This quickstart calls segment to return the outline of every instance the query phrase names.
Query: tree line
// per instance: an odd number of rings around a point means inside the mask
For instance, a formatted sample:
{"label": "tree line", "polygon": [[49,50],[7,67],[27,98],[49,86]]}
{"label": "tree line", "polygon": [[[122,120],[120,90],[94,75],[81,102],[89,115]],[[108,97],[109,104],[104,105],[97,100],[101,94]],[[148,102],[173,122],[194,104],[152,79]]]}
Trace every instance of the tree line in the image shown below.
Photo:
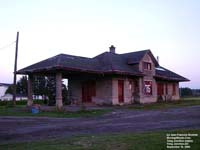
{"label": "tree line", "polygon": [[[56,96],[56,82],[55,77],[51,76],[34,76],[32,84],[33,90],[33,94],[37,99],[37,96],[42,96],[42,98],[46,104],[51,105],[55,105],[56,101],[55,102]],[[16,94],[27,96],[28,94],[28,80],[27,76],[22,76],[18,82],[17,80],[16,89]],[[62,93],[63,101],[65,104],[69,104],[68,97],[68,90],[65,84],[62,84]],[[10,85],[7,90],[6,93],[13,94],[13,85]]]}
{"label": "tree line", "polygon": [[196,97],[200,96],[200,89],[192,89],[187,87],[185,88],[180,88],[180,96],[183,97]]}

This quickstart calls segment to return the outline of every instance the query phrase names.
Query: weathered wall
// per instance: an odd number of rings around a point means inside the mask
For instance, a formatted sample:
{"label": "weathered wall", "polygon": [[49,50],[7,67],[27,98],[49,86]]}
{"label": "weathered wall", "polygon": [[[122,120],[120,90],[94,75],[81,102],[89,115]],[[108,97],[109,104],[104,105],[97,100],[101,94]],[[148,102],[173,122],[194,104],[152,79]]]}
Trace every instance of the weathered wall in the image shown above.
{"label": "weathered wall", "polygon": [[[129,104],[137,102],[142,103],[149,103],[156,102],[158,98],[157,95],[157,84],[153,76],[153,72],[148,72],[145,76],[138,79],[131,79],[127,77],[112,77],[114,78],[108,77],[95,78],[96,86],[96,96],[92,97],[92,101],[96,104],[109,104],[118,105]],[[73,102],[80,103],[82,100],[82,87],[81,83],[87,79],[72,79],[68,81],[69,83],[69,96],[70,100],[75,101]],[[176,85],[176,95],[173,95],[173,83],[167,83],[168,90],[168,94],[166,94],[165,87],[164,88],[164,93],[163,98],[165,99],[167,98],[173,100],[179,99],[179,86],[177,82]],[[123,80],[124,82],[124,103],[119,104],[118,95],[118,80]],[[152,81],[152,95],[146,95],[144,92],[144,83],[145,79],[147,81]],[[137,100],[135,100],[134,91],[135,93],[135,87],[134,85],[135,81],[139,83],[139,88]]]}
{"label": "weathered wall", "polygon": [[[143,72],[145,75],[142,79],[141,77],[139,82],[140,90],[140,103],[149,103],[156,102],[157,100],[157,87],[156,82],[154,78],[155,72],[155,65],[152,60],[150,56],[147,53],[140,62],[139,65],[139,70]],[[152,95],[146,95],[144,91],[145,86],[144,85],[144,81],[152,81]],[[143,66],[143,62],[147,62],[151,63],[151,68],[153,69],[149,70],[145,70]]]}
{"label": "weathered wall", "polygon": [[[146,76],[142,79],[140,79],[140,103],[149,103],[156,102],[157,100],[157,87],[155,79],[151,77],[147,76]],[[146,95],[144,92],[144,87],[145,89],[144,85],[144,81],[146,80],[151,80],[152,82],[152,95]]]}
{"label": "weathered wall", "polygon": [[90,79],[95,81],[96,85],[96,96],[92,97],[92,102],[94,102],[96,104],[112,104],[112,79],[110,78],[103,77],[101,78],[86,78],[80,79],[82,78],[76,79],[70,79],[68,80],[69,94],[69,99],[73,101],[75,103],[81,103],[82,99],[82,83],[85,81],[90,80]]}
{"label": "weathered wall", "polygon": [[96,80],[96,96],[92,98],[92,101],[96,103],[97,104],[112,104],[112,79],[110,78],[105,78],[107,77]]}
{"label": "weathered wall", "polygon": [[113,85],[112,92],[112,101],[113,105],[120,105],[118,104],[123,105],[119,103],[118,96],[118,80],[123,80],[124,82],[124,103],[122,104],[129,104],[133,103],[133,96],[134,88],[133,79],[125,78],[113,78],[112,81],[112,87]]}
{"label": "weathered wall", "polygon": [[84,80],[78,79],[69,79],[68,81],[69,95],[69,100],[73,101],[71,102],[74,103],[80,103],[82,99],[82,87],[81,82]]}
{"label": "weathered wall", "polygon": [[[139,65],[139,70],[147,75],[154,76],[155,74],[155,65],[152,60],[150,56],[147,54],[146,54],[140,62]],[[152,70],[151,71],[145,70],[144,70],[143,66],[143,62],[148,62],[152,64]]]}
{"label": "weathered wall", "polygon": [[[176,100],[180,99],[179,92],[179,84],[177,83],[169,83],[168,86],[168,92],[169,90],[168,95],[170,95],[171,99],[172,100]],[[176,91],[174,96],[173,94],[173,84],[175,84],[175,91]]]}
{"label": "weathered wall", "polygon": [[[176,100],[180,99],[179,92],[179,83],[177,82],[170,82],[162,81],[162,82],[164,85],[164,89],[163,93],[162,98],[164,101]],[[173,84],[175,84],[175,89],[176,91],[174,96],[173,92]]]}

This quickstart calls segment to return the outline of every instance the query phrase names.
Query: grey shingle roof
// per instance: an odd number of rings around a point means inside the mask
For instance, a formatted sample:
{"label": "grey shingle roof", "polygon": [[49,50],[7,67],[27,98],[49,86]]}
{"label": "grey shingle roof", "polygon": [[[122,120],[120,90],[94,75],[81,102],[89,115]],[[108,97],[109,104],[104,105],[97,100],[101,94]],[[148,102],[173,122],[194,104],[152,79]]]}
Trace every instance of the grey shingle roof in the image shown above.
{"label": "grey shingle roof", "polygon": [[167,80],[182,81],[190,81],[188,79],[177,74],[163,67],[159,66],[156,70],[156,74],[155,77],[161,79]]}
{"label": "grey shingle roof", "polygon": [[149,49],[147,50],[145,50],[133,52],[128,53],[120,54],[122,57],[126,58],[128,64],[136,64],[140,62],[143,57],[144,57],[147,52],[151,57],[156,66],[158,66],[158,62],[157,61]]}
{"label": "grey shingle roof", "polygon": [[[54,71],[59,70],[57,69],[64,71],[68,70],[69,71],[88,72],[106,74],[108,73],[113,74],[120,74],[138,76],[142,76],[145,74],[142,74],[136,66],[142,59],[147,52],[151,57],[157,68],[159,66],[158,62],[156,60],[150,50],[144,50],[142,51],[134,52],[122,54],[118,54],[109,52],[105,52],[95,57],[91,58],[76,56],[71,55],[61,54],[55,56],[34,64],[22,69],[17,72],[19,74],[28,74],[37,72]],[[160,71],[163,69],[156,70],[156,74],[155,77],[157,78],[161,78],[166,80],[187,81],[189,80],[175,73],[164,68],[162,68],[166,70],[164,71]]]}

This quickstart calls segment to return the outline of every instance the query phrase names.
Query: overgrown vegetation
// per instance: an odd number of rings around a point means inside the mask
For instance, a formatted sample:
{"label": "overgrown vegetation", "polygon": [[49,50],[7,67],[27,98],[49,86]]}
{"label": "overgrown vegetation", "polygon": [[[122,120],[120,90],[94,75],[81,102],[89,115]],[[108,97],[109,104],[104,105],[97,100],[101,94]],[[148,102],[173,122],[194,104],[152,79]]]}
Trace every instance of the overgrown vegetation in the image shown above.
{"label": "overgrown vegetation", "polygon": [[[56,101],[55,102],[56,96],[56,84],[55,77],[53,76],[34,76],[32,85],[33,89],[33,95],[36,96],[42,96],[43,100],[44,100],[45,104],[47,104],[51,106],[55,105]],[[28,81],[27,76],[22,76],[18,82],[17,80],[16,91],[17,95],[21,95],[26,96],[28,95],[28,90],[27,83]],[[62,91],[63,103],[66,104],[70,104],[70,102],[68,99],[68,90],[65,84],[62,84]],[[6,93],[13,94],[13,85],[10,85],[7,90]]]}
{"label": "overgrown vegetation", "polygon": [[200,89],[192,89],[187,87],[185,88],[180,88],[180,96],[183,97],[199,97],[200,95]]}
{"label": "overgrown vegetation", "polygon": [[[0,101],[0,106],[12,106],[13,105],[13,101]],[[16,101],[16,105],[26,105],[27,104],[27,100],[19,100],[21,101]],[[45,101],[43,100],[33,100],[33,103],[36,104],[42,104],[40,105],[45,104]]]}
{"label": "overgrown vegetation", "polygon": [[133,133],[113,134],[101,135],[83,136],[79,136],[70,138],[56,139],[49,140],[47,141],[45,140],[37,142],[18,143],[14,144],[10,144],[2,145],[0,146],[2,150],[27,150],[25,149],[32,150],[38,150],[42,149],[55,150],[106,150],[167,150],[166,143],[166,134],[169,133],[183,133],[198,134],[198,137],[192,137],[193,143],[190,144],[192,150],[199,150],[200,148],[200,140],[199,136],[200,134],[200,130],[178,130],[176,131],[165,131],[155,132],[143,133],[139,133],[135,134]]}
{"label": "overgrown vegetation", "polygon": [[74,112],[70,112],[66,110],[59,112],[55,110],[51,111],[41,111],[37,114],[32,114],[31,109],[26,107],[27,106],[19,105],[16,107],[12,107],[12,105],[10,106],[0,106],[0,116],[22,116],[39,117],[49,117],[64,118],[81,117],[91,117],[100,116],[111,111],[111,109],[107,109],[91,110],[82,110]]}
{"label": "overgrown vegetation", "polygon": [[[42,116],[51,117],[74,117],[97,116],[102,115],[108,112],[112,111],[112,109],[90,110],[92,111],[84,110],[86,111],[79,111],[75,113],[70,112],[66,111],[57,112],[56,110],[47,112],[40,112],[39,114],[35,115],[31,114],[31,110],[27,108],[26,109],[26,105],[27,101],[23,100],[25,101],[17,101],[17,107],[15,108],[12,107],[12,101],[1,101],[0,104],[0,115],[3,116],[38,116],[38,117]],[[177,101],[165,102],[156,103],[146,104],[136,104],[130,105],[123,107],[124,106],[119,106],[119,109],[123,108],[134,109],[149,110],[174,108],[178,107],[191,106],[200,105],[200,97],[196,97],[192,98],[185,98]],[[34,104],[38,104],[43,105],[45,101],[41,100],[33,100]],[[117,107],[112,107],[115,108]]]}
{"label": "overgrown vegetation", "polygon": [[147,104],[137,104],[129,106],[127,107],[130,109],[162,109],[173,108],[187,106],[191,106],[200,105],[200,97],[197,97],[193,98],[184,98],[179,100],[166,102],[153,103]]}

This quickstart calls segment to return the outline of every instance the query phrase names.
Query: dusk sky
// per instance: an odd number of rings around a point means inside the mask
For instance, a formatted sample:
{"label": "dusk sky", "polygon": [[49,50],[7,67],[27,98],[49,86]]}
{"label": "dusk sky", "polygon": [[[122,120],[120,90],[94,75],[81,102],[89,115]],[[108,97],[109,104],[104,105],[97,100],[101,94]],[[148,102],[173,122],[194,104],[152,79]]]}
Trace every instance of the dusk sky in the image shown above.
{"label": "dusk sky", "polygon": [[0,83],[13,83],[14,58],[16,34],[19,30],[19,40],[18,69],[22,68],[42,60],[53,56],[62,53],[88,57],[92,57],[109,50],[110,45],[115,45],[117,53],[124,53],[147,49],[151,49],[152,53],[160,58],[160,65],[169,69],[191,80],[190,82],[181,83],[180,87],[200,88],[200,0],[0,0]]}

